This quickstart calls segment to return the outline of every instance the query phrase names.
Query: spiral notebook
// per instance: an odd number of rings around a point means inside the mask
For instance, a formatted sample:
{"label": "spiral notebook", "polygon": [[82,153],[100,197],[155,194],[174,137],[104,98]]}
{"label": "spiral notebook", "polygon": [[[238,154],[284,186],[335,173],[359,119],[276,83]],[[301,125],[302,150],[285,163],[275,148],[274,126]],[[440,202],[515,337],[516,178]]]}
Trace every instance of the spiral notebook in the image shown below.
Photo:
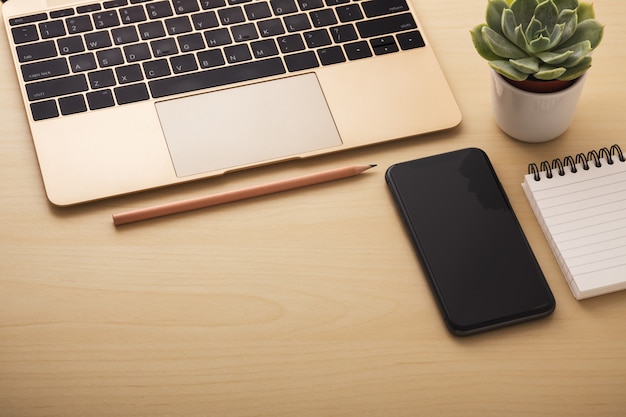
{"label": "spiral notebook", "polygon": [[582,299],[626,289],[626,159],[618,144],[573,156],[530,164],[522,186],[527,197],[575,298]]}

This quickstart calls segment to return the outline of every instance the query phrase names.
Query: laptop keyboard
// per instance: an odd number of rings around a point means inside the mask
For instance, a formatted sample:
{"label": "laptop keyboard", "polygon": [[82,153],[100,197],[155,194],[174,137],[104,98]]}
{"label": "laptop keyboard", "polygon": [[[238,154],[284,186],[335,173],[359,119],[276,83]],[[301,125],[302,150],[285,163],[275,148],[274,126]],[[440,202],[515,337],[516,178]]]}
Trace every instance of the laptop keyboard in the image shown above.
{"label": "laptop keyboard", "polygon": [[9,23],[33,119],[43,120],[215,87],[379,56],[425,46],[405,0],[112,0],[10,19]]}

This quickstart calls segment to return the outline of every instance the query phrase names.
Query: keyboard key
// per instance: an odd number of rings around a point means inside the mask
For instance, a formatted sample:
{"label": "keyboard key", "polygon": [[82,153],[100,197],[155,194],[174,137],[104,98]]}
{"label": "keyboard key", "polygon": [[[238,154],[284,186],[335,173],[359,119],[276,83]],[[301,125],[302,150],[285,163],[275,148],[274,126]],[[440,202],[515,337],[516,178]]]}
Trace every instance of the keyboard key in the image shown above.
{"label": "keyboard key", "polygon": [[199,8],[197,0],[174,0],[173,5],[174,3],[174,9],[177,14],[184,14],[191,13],[199,11]]}
{"label": "keyboard key", "polygon": [[318,56],[322,65],[330,65],[339,63],[346,62],[346,58],[341,47],[339,46],[333,46],[328,48],[322,48],[317,50]]}
{"label": "keyboard key", "polygon": [[375,17],[409,10],[408,6],[405,0],[370,0],[372,1],[361,2],[366,15],[369,17]]}
{"label": "keyboard key", "polygon": [[192,15],[193,26],[197,30],[203,30],[211,28],[218,27],[219,24],[216,13],[212,11],[205,12],[199,13]]}
{"label": "keyboard key", "polygon": [[73,54],[85,51],[85,47],[81,36],[73,36],[66,38],[62,38],[57,41],[58,45],[59,52],[63,55]]}
{"label": "keyboard key", "polygon": [[133,26],[127,26],[129,27],[116,28],[111,31],[115,44],[119,45],[131,43],[139,41],[139,37],[136,28]]}
{"label": "keyboard key", "polygon": [[143,80],[143,73],[139,64],[134,64],[132,65],[117,67],[115,71],[119,84],[125,84],[137,82]]}
{"label": "keyboard key", "polygon": [[104,29],[112,27],[120,26],[120,21],[118,16],[115,11],[104,11],[106,12],[96,13],[93,15],[94,25],[96,29]]}
{"label": "keyboard key", "polygon": [[328,32],[325,28],[313,31],[304,33],[304,38],[306,43],[309,48],[316,48],[331,45],[332,41]]}
{"label": "keyboard key", "polygon": [[150,52],[149,46],[145,43],[141,43],[139,44],[135,44],[127,46],[123,48],[125,59],[126,57],[127,62],[136,62],[146,60],[151,58],[152,56]]}
{"label": "keyboard key", "polygon": [[42,102],[32,103],[30,106],[32,115],[34,120],[36,121],[58,117],[59,113],[55,100],[48,100]]}
{"label": "keyboard key", "polygon": [[104,70],[92,72],[88,74],[89,82],[92,89],[99,89],[114,86],[116,82],[113,71],[109,69]]}
{"label": "keyboard key", "polygon": [[260,33],[262,37],[268,37],[280,35],[285,33],[285,29],[282,23],[281,19],[276,18],[258,22],[258,26]]}
{"label": "keyboard key", "polygon": [[333,25],[337,23],[337,19],[336,19],[335,15],[331,9],[324,9],[322,10],[310,12],[310,15],[313,26],[318,28],[321,27]]}
{"label": "keyboard key", "polygon": [[89,13],[101,10],[101,6],[98,4],[93,4],[89,5],[81,6],[77,7],[77,12],[78,14],[82,14]]}
{"label": "keyboard key", "polygon": [[361,41],[353,43],[343,45],[347,56],[349,60],[356,60],[366,58],[373,56],[371,51],[366,41]]}
{"label": "keyboard key", "polygon": [[81,74],[69,76],[70,77],[59,78],[27,84],[26,89],[28,98],[32,101],[72,94],[86,91],[88,87],[85,75]]}
{"label": "keyboard key", "polygon": [[319,67],[319,64],[315,52],[311,51],[306,51],[306,52],[288,55],[284,57],[287,68],[291,72],[292,72]]}
{"label": "keyboard key", "polygon": [[101,67],[108,67],[122,64],[124,61],[122,53],[119,48],[113,48],[111,49],[103,50],[96,52],[97,60]]}
{"label": "keyboard key", "polygon": [[251,60],[252,56],[249,48],[246,44],[240,45],[232,46],[224,48],[224,52],[226,59],[228,63],[233,64]]}
{"label": "keyboard key", "polygon": [[15,44],[20,44],[34,41],[39,40],[39,37],[36,25],[26,25],[28,26],[23,26],[11,29],[12,34]]}
{"label": "keyboard key", "polygon": [[206,42],[209,47],[215,47],[225,45],[232,43],[232,38],[231,40],[230,34],[228,30],[224,28],[220,29],[213,30],[204,32]]}
{"label": "keyboard key", "polygon": [[235,42],[243,42],[258,39],[259,35],[256,30],[256,26],[253,23],[243,24],[244,25],[233,26],[231,29],[232,35]]}
{"label": "keyboard key", "polygon": [[295,15],[287,16],[283,19],[288,32],[296,32],[311,29],[311,24],[306,14],[297,14]]}
{"label": "keyboard key", "polygon": [[85,15],[81,16],[71,17],[66,19],[66,24],[68,33],[72,34],[76,34],[86,32],[93,30],[93,26],[90,17]]}
{"label": "keyboard key", "polygon": [[59,105],[62,115],[68,115],[80,113],[87,111],[86,101],[82,95],[72,95],[74,96],[64,97],[59,99]]}
{"label": "keyboard key", "polygon": [[273,56],[278,55],[279,53],[276,43],[273,39],[267,39],[259,41],[255,42],[252,42],[251,45],[252,52],[255,58],[261,58]]}
{"label": "keyboard key", "polygon": [[205,10],[210,9],[227,6],[226,5],[226,1],[224,0],[200,0],[201,7]]}
{"label": "keyboard key", "polygon": [[302,11],[312,10],[324,7],[323,0],[298,0],[298,3]]}
{"label": "keyboard key", "polygon": [[178,38],[178,42],[181,52],[190,52],[203,49],[205,48],[205,44],[202,35],[198,33],[194,33],[187,35],[183,35]]}
{"label": "keyboard key", "polygon": [[63,36],[66,34],[64,22],[60,20],[54,20],[56,21],[44,22],[39,24],[39,30],[41,34],[42,39],[46,39]]}
{"label": "keyboard key", "polygon": [[205,51],[198,53],[198,60],[201,68],[205,69],[225,65],[225,60],[222,53],[220,49],[214,49]]}
{"label": "keyboard key", "polygon": [[46,41],[32,44],[17,46],[16,49],[18,57],[19,62],[26,62],[49,58],[57,56],[57,52],[56,47],[54,41]]}
{"label": "keyboard key", "polygon": [[84,54],[76,55],[70,57],[69,61],[72,72],[80,72],[89,71],[97,68],[96,60],[93,53],[88,53]]}
{"label": "keyboard key", "polygon": [[355,29],[352,25],[345,25],[334,27],[330,29],[331,34],[335,43],[342,43],[347,42],[354,41],[358,39],[358,35]]}
{"label": "keyboard key", "polygon": [[171,64],[173,72],[177,74],[193,71],[199,68],[198,67],[195,58],[193,54],[186,54],[188,55],[177,56],[170,59]]}
{"label": "keyboard key", "polygon": [[230,25],[245,22],[245,17],[242,8],[239,6],[230,8],[218,10],[219,21],[224,25]]}
{"label": "keyboard key", "polygon": [[47,15],[44,13],[41,13],[37,14],[15,18],[10,19],[9,22],[10,26],[16,26],[31,23],[42,21],[47,19]]}
{"label": "keyboard key", "polygon": [[22,65],[21,70],[24,82],[27,82],[69,74],[69,69],[65,58],[58,58],[51,60],[38,62]]}
{"label": "keyboard key", "polygon": [[413,32],[404,33],[397,35],[398,41],[402,50],[407,50],[426,46],[425,43],[419,31],[411,31]]}
{"label": "keyboard key", "polygon": [[288,53],[300,51],[306,49],[301,35],[299,34],[295,34],[276,38],[280,49],[283,53]]}
{"label": "keyboard key", "polygon": [[271,11],[267,3],[263,2],[248,4],[244,6],[245,13],[249,20],[255,20],[267,18],[272,16]]}
{"label": "keyboard key", "polygon": [[142,83],[143,84],[137,84],[126,86],[118,87],[114,89],[115,96],[118,104],[122,105],[136,102],[148,100],[150,98],[147,89],[146,85]]}
{"label": "keyboard key", "polygon": [[399,15],[395,15],[383,18],[366,21],[361,21],[356,24],[359,32],[363,38],[367,38],[385,35],[401,31],[405,31],[418,28],[410,12]]}
{"label": "keyboard key", "polygon": [[173,16],[173,12],[170,3],[167,1],[159,1],[146,5],[148,16],[152,19],[156,19]]}
{"label": "keyboard key", "polygon": [[181,17],[173,18],[165,20],[165,24],[168,34],[175,35],[190,32],[192,31],[192,26],[187,16],[183,16]]}
{"label": "keyboard key", "polygon": [[74,9],[70,8],[59,10],[50,12],[50,18],[54,19],[59,18],[71,16],[75,14]]}
{"label": "keyboard key", "polygon": [[99,31],[101,32],[96,32],[85,34],[84,38],[88,49],[92,50],[104,48],[112,46],[111,39],[107,31]]}
{"label": "keyboard key", "polygon": [[225,67],[221,67],[177,76],[170,78],[166,78],[155,80],[149,82],[150,89],[154,98],[158,98],[177,94],[246,81],[268,77],[286,73],[284,66],[279,56],[268,59],[248,62],[241,64]]}
{"label": "keyboard key", "polygon": [[87,94],[87,101],[90,109],[95,110],[115,106],[115,102],[112,91],[108,89],[104,90],[100,90],[95,92],[91,92]]}
{"label": "keyboard key", "polygon": [[298,10],[294,0],[270,0],[271,5],[273,10],[276,15],[280,15],[292,13],[297,12]]}
{"label": "keyboard key", "polygon": [[126,0],[112,0],[104,2],[104,8],[107,9],[115,8],[124,6],[128,5],[128,1]]}
{"label": "keyboard key", "polygon": [[340,21],[344,23],[351,22],[363,19],[364,17],[358,4],[353,4],[349,5],[343,6],[337,8],[336,11]]}
{"label": "keyboard key", "polygon": [[142,40],[147,40],[159,38],[164,37],[166,33],[162,23],[159,21],[153,21],[148,23],[140,24],[138,27],[140,35]]}
{"label": "keyboard key", "polygon": [[154,61],[150,61],[143,63],[143,67],[146,78],[151,79],[170,75],[171,74],[170,70],[169,65],[166,59],[161,59]]}
{"label": "keyboard key", "polygon": [[143,8],[143,6],[132,6],[127,8],[122,9],[119,11],[122,23],[124,24],[128,24],[141,22],[147,20],[147,18]]}
{"label": "keyboard key", "polygon": [[151,42],[151,46],[154,57],[162,57],[172,55],[178,53],[178,49],[175,40],[171,38],[156,40]]}

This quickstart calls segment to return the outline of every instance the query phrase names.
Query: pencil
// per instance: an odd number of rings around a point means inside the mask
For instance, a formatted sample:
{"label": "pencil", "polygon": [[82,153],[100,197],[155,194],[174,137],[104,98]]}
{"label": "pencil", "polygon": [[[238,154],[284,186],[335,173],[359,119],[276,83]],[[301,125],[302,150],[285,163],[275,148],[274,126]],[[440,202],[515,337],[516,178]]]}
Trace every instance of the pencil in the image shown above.
{"label": "pencil", "polygon": [[375,166],[375,164],[350,166],[334,169],[274,182],[222,193],[214,194],[197,198],[184,200],[151,207],[113,214],[113,222],[115,226],[146,220],[154,218],[213,206],[252,198],[336,180],[357,175]]}

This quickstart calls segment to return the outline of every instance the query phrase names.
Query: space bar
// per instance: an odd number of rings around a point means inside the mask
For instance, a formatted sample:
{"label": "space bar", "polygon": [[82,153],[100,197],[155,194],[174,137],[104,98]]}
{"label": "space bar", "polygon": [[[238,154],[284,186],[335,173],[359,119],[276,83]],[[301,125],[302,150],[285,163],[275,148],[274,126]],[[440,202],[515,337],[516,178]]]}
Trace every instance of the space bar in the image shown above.
{"label": "space bar", "polygon": [[224,67],[162,79],[151,81],[149,85],[153,98],[158,98],[208,88],[220,86],[282,74],[286,72],[285,67],[279,57],[269,59]]}

